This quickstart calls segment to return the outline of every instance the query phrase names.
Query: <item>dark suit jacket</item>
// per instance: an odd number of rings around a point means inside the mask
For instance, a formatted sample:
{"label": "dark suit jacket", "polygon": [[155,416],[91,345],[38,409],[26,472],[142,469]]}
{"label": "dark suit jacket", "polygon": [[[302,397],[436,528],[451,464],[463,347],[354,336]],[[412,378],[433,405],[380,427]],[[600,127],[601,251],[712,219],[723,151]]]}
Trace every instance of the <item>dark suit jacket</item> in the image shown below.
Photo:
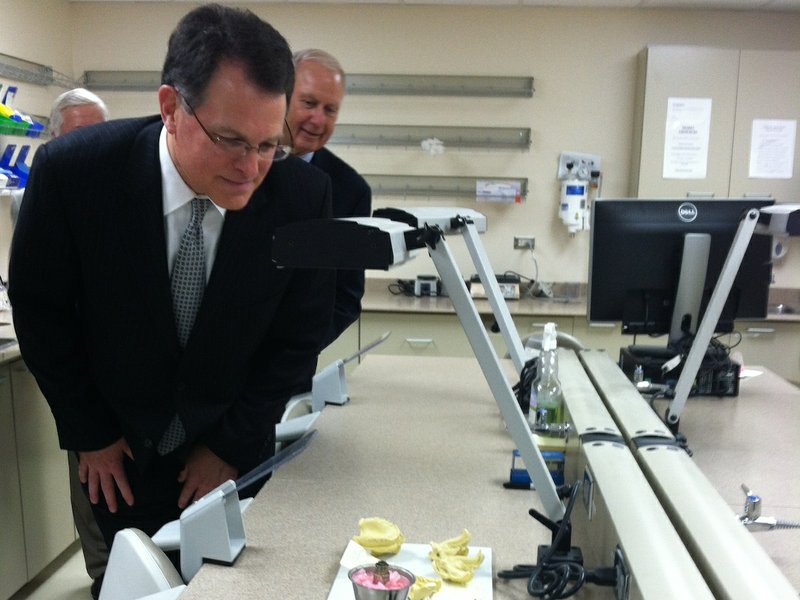
{"label": "dark suit jacket", "polygon": [[158,147],[161,119],[152,118],[115,121],[84,129],[49,142],[36,153],[13,241],[9,280],[15,326],[23,358],[35,376],[54,413],[62,448],[83,451],[102,448],[125,435],[140,466],[145,465],[176,410],[184,423],[189,441],[199,440],[241,472],[256,465],[274,451],[274,427],[290,394],[309,389],[320,343],[331,322],[335,278],[329,271],[277,269],[271,261],[272,231],[282,223],[330,216],[330,181],[298,158],[275,163],[245,209],[227,212],[209,282],[187,347],[182,351],[178,344],[169,283]]}
{"label": "dark suit jacket", "polygon": [[[315,152],[310,162],[330,176],[332,184],[333,216],[337,218],[367,216],[371,216],[371,189],[365,180],[350,166],[324,147]],[[359,318],[361,307],[361,299],[364,293],[364,270],[339,270],[336,274],[336,301],[334,309],[334,318],[322,344],[323,348],[332,342],[352,323]]]}

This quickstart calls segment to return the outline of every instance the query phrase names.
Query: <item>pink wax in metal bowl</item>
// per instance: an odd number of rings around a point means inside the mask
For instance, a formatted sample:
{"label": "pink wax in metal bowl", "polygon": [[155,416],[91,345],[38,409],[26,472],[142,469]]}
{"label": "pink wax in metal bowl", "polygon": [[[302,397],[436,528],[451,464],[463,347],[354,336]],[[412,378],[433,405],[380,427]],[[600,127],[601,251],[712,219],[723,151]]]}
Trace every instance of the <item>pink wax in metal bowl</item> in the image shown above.
{"label": "pink wax in metal bowl", "polygon": [[356,600],[406,600],[410,587],[415,583],[415,576],[409,571],[400,567],[388,564],[384,561],[379,561],[378,563],[358,566],[349,571],[348,576],[353,585]]}

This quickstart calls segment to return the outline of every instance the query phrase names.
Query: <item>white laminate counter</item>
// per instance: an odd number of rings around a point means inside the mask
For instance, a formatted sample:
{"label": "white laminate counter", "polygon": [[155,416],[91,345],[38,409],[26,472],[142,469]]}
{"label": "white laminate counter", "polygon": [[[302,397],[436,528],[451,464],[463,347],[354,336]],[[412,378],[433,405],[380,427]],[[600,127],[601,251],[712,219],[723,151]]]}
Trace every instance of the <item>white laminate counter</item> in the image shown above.
{"label": "white laminate counter", "polygon": [[[513,443],[505,431],[494,400],[474,359],[404,357],[369,355],[348,380],[351,402],[343,406],[327,406],[317,423],[319,433],[309,449],[274,475],[245,514],[248,545],[233,568],[204,565],[181,599],[238,598],[326,598],[335,577],[342,552],[352,536],[358,533],[358,519],[378,515],[400,526],[408,542],[426,543],[453,537],[466,527],[472,534],[472,545],[491,546],[494,556],[493,572],[532,560],[538,544],[549,542],[549,533],[526,513],[532,507],[543,510],[535,492],[503,489],[502,483],[508,479]],[[520,581],[509,584],[496,582],[495,599],[529,599]]]}
{"label": "white laminate counter", "polygon": [[[680,429],[687,437],[695,462],[719,494],[739,516],[743,513],[745,497],[740,484],[747,484],[752,491],[761,496],[762,515],[800,524],[800,461],[797,456],[800,445],[800,388],[782,379],[766,369],[757,366],[750,368],[763,374],[740,381],[739,397],[718,398],[714,397],[690,398],[681,416]],[[785,529],[752,533],[795,588],[800,591],[800,529]]]}
{"label": "white laminate counter", "polygon": [[[317,422],[318,436],[306,452],[277,472],[244,516],[249,544],[233,567],[205,565],[187,588],[184,599],[239,598],[326,598],[338,568],[338,562],[361,517],[382,516],[398,524],[409,542],[425,543],[456,535],[464,526],[472,532],[472,544],[492,547],[494,555],[493,573],[521,562],[535,562],[536,545],[549,542],[549,533],[526,513],[530,507],[542,508],[534,492],[503,489],[501,483],[507,479],[513,445],[475,359],[368,355],[347,381],[352,400],[348,405],[327,407]],[[737,513],[743,501],[738,486],[743,480],[764,496],[764,514],[800,520],[800,466],[792,457],[800,440],[796,424],[800,421],[800,391],[768,371],[755,379],[743,381],[739,398],[690,399],[682,421],[682,430],[688,435],[698,466]],[[800,587],[800,559],[797,553],[798,529],[755,534],[795,587]],[[495,581],[494,599],[529,599],[521,582]],[[577,598],[609,597],[606,590],[587,588]],[[752,424],[771,409],[780,417]]]}

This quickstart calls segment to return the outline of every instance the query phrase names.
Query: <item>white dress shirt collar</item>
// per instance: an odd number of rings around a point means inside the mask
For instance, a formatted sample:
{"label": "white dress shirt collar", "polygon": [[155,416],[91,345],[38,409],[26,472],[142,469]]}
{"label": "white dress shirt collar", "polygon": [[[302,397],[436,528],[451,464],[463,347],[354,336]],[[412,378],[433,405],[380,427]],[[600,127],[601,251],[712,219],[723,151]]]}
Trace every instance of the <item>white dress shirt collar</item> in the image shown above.
{"label": "white dress shirt collar", "polygon": [[167,133],[166,128],[162,127],[159,142],[159,156],[161,169],[162,181],[163,214],[167,215],[173,212],[196,197],[203,197],[208,198],[219,213],[224,217],[226,211],[214,203],[213,199],[206,195],[197,194],[185,183],[177,169],[169,153],[167,145]]}

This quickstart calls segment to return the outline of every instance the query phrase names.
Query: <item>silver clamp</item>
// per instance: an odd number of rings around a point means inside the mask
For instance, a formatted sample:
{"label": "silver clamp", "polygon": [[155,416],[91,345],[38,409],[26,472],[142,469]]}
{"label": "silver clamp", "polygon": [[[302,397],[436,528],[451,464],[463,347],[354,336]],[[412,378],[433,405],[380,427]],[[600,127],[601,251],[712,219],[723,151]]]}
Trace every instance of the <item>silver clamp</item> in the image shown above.
{"label": "silver clamp", "polygon": [[744,482],[740,487],[746,495],[743,514],[739,518],[741,523],[750,531],[767,531],[775,529],[781,529],[800,528],[800,523],[781,520],[774,517],[765,517],[761,516],[761,497],[753,492]]}

